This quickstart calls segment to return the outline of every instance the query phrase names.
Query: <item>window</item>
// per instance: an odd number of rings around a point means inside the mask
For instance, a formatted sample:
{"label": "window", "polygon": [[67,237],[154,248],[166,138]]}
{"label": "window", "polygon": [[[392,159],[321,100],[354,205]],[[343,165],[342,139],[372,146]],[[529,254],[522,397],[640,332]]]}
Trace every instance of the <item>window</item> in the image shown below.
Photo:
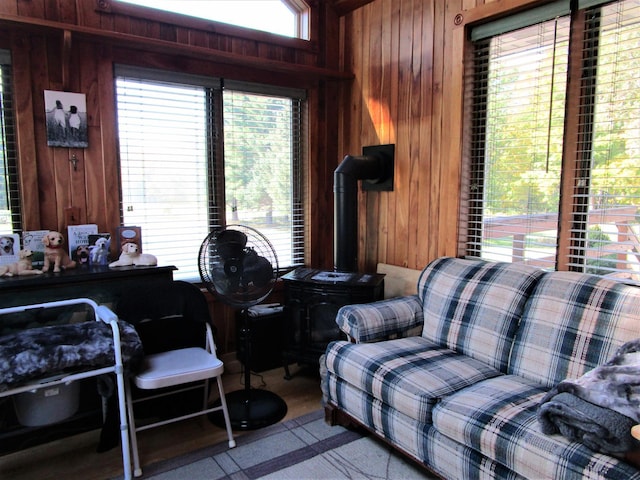
{"label": "window", "polygon": [[200,245],[212,228],[222,225],[243,224],[257,229],[271,241],[277,253],[280,269],[288,269],[304,262],[304,219],[302,214],[301,135],[303,92],[275,89],[264,86],[229,82],[223,91],[220,79],[172,76],[170,81],[159,79],[168,75],[128,68],[118,68],[116,82],[120,155],[123,224],[141,226],[143,250],[157,256],[162,263],[177,266],[176,279],[199,280],[197,262]]}
{"label": "window", "polygon": [[[588,0],[592,6],[571,13],[568,2],[560,2],[472,29],[474,75],[469,78],[473,98],[471,108],[470,161],[466,240],[467,254],[488,259],[524,262],[552,269],[584,271],[640,282],[640,226],[637,218],[640,201],[640,94],[636,81],[640,76],[640,1],[628,0],[593,6],[598,1]],[[571,37],[571,31],[583,33]]]}
{"label": "window", "polygon": [[308,39],[308,6],[301,0],[142,0],[118,0],[120,1],[180,14],[201,18],[273,33],[290,37]]}
{"label": "window", "polygon": [[1,181],[0,188],[0,233],[7,234],[20,234],[22,230],[17,162],[15,127],[14,122],[12,98],[12,77],[10,56],[7,51],[0,50],[0,177]]}

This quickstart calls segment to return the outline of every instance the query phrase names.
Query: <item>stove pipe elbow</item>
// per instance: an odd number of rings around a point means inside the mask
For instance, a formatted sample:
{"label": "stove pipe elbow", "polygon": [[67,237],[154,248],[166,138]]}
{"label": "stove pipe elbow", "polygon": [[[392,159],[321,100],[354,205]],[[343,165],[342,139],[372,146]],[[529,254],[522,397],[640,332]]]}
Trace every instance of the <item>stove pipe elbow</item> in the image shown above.
{"label": "stove pipe elbow", "polygon": [[375,183],[384,177],[386,173],[385,161],[379,156],[355,156],[347,155],[334,172],[334,270],[345,272],[352,272],[357,270],[358,223],[358,180],[369,180]]}

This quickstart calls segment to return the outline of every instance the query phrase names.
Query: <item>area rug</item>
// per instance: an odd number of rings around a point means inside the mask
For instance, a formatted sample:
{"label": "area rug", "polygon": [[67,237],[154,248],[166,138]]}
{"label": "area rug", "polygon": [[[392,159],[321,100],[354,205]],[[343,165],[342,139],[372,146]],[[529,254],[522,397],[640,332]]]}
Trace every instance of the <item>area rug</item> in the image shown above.
{"label": "area rug", "polygon": [[433,479],[427,473],[414,463],[402,457],[387,445],[372,437],[337,426],[331,427],[325,423],[322,410],[295,419],[237,436],[237,448],[229,449],[226,441],[177,458],[145,466],[142,478],[156,480],[214,480],[228,478],[235,480],[273,479],[391,479]]}

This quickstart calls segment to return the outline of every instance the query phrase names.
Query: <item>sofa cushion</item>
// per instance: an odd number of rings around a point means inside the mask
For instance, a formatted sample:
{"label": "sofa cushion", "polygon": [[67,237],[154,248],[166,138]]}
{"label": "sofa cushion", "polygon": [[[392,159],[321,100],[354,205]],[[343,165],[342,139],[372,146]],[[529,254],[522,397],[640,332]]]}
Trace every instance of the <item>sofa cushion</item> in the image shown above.
{"label": "sofa cushion", "polygon": [[510,350],[526,300],[536,281],[544,272],[539,269],[519,264],[498,263],[445,257],[434,261],[425,268],[419,280],[418,291],[424,310],[423,336],[437,344],[467,355],[486,363],[506,373]]}
{"label": "sofa cushion", "polygon": [[355,344],[339,341],[328,345],[326,356],[326,366],[329,371],[353,386],[381,400],[385,404],[420,422],[429,423],[431,419],[431,410],[439,399],[460,389],[484,379],[500,375],[497,370],[472,358],[458,354],[449,349],[443,348],[421,337],[406,338],[367,344]]}
{"label": "sofa cushion", "polygon": [[433,426],[441,433],[528,478],[552,479],[563,478],[599,478],[640,479],[640,472],[615,458],[594,452],[582,444],[570,441],[560,435],[546,435],[542,433],[536,415],[538,404],[545,392],[535,382],[515,376],[507,375],[483,381],[457,392],[442,400],[433,410]]}
{"label": "sofa cushion", "polygon": [[593,275],[567,272],[552,272],[546,274],[537,284],[525,309],[515,341],[509,364],[508,373],[520,375],[538,382],[549,389],[566,378],[575,379],[608,360],[622,344],[640,336],[640,288],[626,285]]}

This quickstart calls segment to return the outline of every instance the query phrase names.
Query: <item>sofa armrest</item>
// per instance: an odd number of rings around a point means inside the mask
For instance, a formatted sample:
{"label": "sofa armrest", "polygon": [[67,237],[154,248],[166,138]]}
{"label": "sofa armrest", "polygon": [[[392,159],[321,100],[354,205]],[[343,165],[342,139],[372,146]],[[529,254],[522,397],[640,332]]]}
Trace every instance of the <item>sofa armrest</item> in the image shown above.
{"label": "sofa armrest", "polygon": [[377,301],[372,303],[349,305],[341,307],[336,318],[336,322],[341,330],[355,343],[362,343],[383,340],[393,337],[401,336],[410,330],[423,325],[423,309],[417,295],[413,295]]}

